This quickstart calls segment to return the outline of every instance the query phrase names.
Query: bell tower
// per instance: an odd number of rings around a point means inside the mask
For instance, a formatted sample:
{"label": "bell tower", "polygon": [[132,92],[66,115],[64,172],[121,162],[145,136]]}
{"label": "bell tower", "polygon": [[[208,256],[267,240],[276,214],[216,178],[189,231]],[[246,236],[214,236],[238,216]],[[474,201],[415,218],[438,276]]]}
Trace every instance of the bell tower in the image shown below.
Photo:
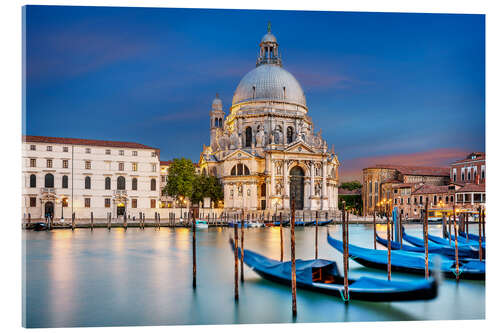
{"label": "bell tower", "polygon": [[217,93],[215,98],[212,102],[212,108],[210,112],[210,144],[213,148],[217,135],[217,129],[223,128],[224,117],[225,115],[222,106],[222,102]]}

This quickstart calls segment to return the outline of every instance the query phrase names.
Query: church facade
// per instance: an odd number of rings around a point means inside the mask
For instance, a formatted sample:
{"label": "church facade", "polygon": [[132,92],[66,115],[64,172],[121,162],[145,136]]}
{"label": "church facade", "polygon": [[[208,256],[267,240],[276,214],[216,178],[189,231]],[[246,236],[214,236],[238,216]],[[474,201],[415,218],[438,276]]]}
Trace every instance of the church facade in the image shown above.
{"label": "church facade", "polygon": [[322,138],[321,130],[315,132],[312,120],[308,113],[305,95],[299,83],[294,76],[283,68],[281,54],[277,40],[268,28],[259,45],[259,51],[255,68],[243,77],[236,89],[228,115],[224,112],[222,102],[217,96],[213,101],[210,113],[210,145],[204,145],[199,164],[202,173],[213,175],[221,180],[224,191],[224,209],[229,211],[234,210],[280,212],[288,212],[294,200],[296,210],[331,212],[338,209],[338,175],[339,161],[333,147],[329,149],[326,140]]}

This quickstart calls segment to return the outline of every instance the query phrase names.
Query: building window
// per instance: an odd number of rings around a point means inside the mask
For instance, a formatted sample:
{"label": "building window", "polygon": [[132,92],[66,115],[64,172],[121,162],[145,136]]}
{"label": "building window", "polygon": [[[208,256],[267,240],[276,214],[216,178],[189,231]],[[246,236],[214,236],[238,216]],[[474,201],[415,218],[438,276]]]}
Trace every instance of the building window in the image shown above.
{"label": "building window", "polygon": [[30,145],[30,150],[32,151],[36,151],[36,145]]}
{"label": "building window", "polygon": [[469,168],[468,173],[468,180],[471,180],[471,172]]}
{"label": "building window", "polygon": [[119,171],[124,171],[124,163],[123,162],[119,162],[118,167]]}
{"label": "building window", "polygon": [[437,197],[435,194],[433,197],[433,205],[436,205],[437,203]]}
{"label": "building window", "polygon": [[30,167],[36,167],[36,159],[30,159]]}
{"label": "building window", "polygon": [[421,195],[419,198],[419,204],[422,205],[423,203],[423,198]]}
{"label": "building window", "polygon": [[30,197],[30,207],[36,207],[36,197]]}
{"label": "building window", "polygon": [[110,206],[111,200],[110,198],[105,198],[104,200],[104,204],[105,208],[109,208],[111,205]]}
{"label": "building window", "polygon": [[445,198],[445,203],[448,204],[449,202],[449,198],[447,195]]}
{"label": "building window", "polygon": [[231,171],[231,175],[249,175],[250,173],[249,168],[245,165],[241,163],[239,163],[233,167]]}
{"label": "building window", "polygon": [[70,149],[66,146],[63,147],[63,152],[68,152],[69,150]]}
{"label": "building window", "polygon": [[52,146],[47,146],[46,149],[48,151],[52,151]]}
{"label": "building window", "polygon": [[125,190],[126,186],[125,177],[121,176],[120,175],[117,179],[117,190]]}
{"label": "building window", "polygon": [[31,174],[30,177],[30,188],[36,188],[36,176],[35,174]]}
{"label": "building window", "polygon": [[156,179],[151,179],[150,186],[151,191],[156,191]]}
{"label": "building window", "polygon": [[91,189],[91,180],[90,176],[86,176],[85,179],[85,189]]}
{"label": "building window", "polygon": [[119,150],[119,154],[120,156],[124,156],[124,150]]}
{"label": "building window", "polygon": [[85,151],[88,155],[89,154],[91,153],[91,149],[90,148],[86,148]]}
{"label": "building window", "polygon": [[414,197],[414,205],[417,205],[417,197]]}
{"label": "building window", "polygon": [[137,199],[132,199],[132,208],[137,208]]}
{"label": "building window", "polygon": [[465,173],[463,168],[461,171],[461,180],[464,181],[465,179]]}
{"label": "building window", "polygon": [[67,189],[68,187],[68,177],[67,175],[63,175],[62,180],[62,188],[63,188]]}
{"label": "building window", "polygon": [[156,157],[157,156],[156,152],[152,152],[151,155],[152,157]]}
{"label": "building window", "polygon": [[133,178],[132,181],[132,190],[135,190],[133,191],[137,190],[137,178]]}
{"label": "building window", "polygon": [[136,151],[132,151],[132,156],[138,156],[138,152]]}
{"label": "building window", "polygon": [[262,183],[261,186],[261,196],[264,197],[266,196],[266,183]]}
{"label": "building window", "polygon": [[150,208],[156,208],[156,201],[155,199],[151,199],[150,202]]}
{"label": "building window", "polygon": [[136,162],[133,162],[132,165],[132,171],[137,171],[138,167],[138,166]]}
{"label": "building window", "polygon": [[110,190],[111,188],[111,181],[110,177],[106,177],[105,180],[105,190]]}
{"label": "building window", "polygon": [[410,205],[411,203],[409,196],[407,199],[407,204]]}
{"label": "building window", "polygon": [[483,164],[481,167],[481,179],[485,179],[485,167]]}
{"label": "building window", "polygon": [[111,155],[111,150],[110,149],[106,149],[105,152],[106,155]]}
{"label": "building window", "polygon": [[69,161],[67,160],[63,160],[62,163],[62,167],[64,168],[68,168],[69,164]]}
{"label": "building window", "polygon": [[46,167],[48,168],[52,168],[53,164],[53,160],[51,159],[47,159],[46,162]]}
{"label": "building window", "polygon": [[245,147],[251,147],[252,145],[252,129],[251,127],[247,127],[245,130]]}
{"label": "building window", "polygon": [[156,172],[156,164],[152,163],[154,164],[151,164],[152,168],[152,172]]}
{"label": "building window", "polygon": [[450,196],[450,201],[453,202],[454,200],[454,196]]}
{"label": "building window", "polygon": [[91,169],[91,161],[87,161],[89,160],[85,161],[85,169]]}
{"label": "building window", "polygon": [[53,188],[54,186],[54,177],[51,173],[45,175],[45,182],[44,187],[49,188]]}
{"label": "building window", "polygon": [[394,204],[397,205],[397,198],[394,199]]}
{"label": "building window", "polygon": [[91,198],[85,198],[84,200],[85,204],[85,208],[90,208],[91,204]]}
{"label": "building window", "polygon": [[287,130],[287,142],[288,144],[292,142],[293,140],[293,131],[294,133],[293,127],[288,127]]}
{"label": "building window", "polygon": [[166,176],[164,175],[161,176],[161,181],[164,182],[166,182]]}

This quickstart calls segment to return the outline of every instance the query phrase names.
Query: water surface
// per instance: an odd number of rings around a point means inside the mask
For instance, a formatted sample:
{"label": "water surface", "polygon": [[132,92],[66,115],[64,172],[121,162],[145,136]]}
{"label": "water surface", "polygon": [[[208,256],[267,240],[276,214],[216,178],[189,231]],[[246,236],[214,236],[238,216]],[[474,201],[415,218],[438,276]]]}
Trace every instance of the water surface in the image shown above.
{"label": "water surface", "polygon": [[[47,232],[23,231],[24,267],[24,295],[23,322],[26,327],[116,326],[147,325],[266,323],[361,321],[483,319],[485,315],[485,281],[461,281],[457,283],[451,279],[441,280],[438,298],[430,301],[379,303],[352,301],[347,306],[338,298],[299,289],[297,293],[298,317],[294,320],[291,315],[291,293],[289,287],[266,281],[245,266],[245,283],[240,286],[240,301],[234,303],[234,257],[227,241],[235,232],[231,229],[218,227],[197,231],[197,290],[192,290],[192,234],[188,228],[163,229],[99,229],[55,230]],[[245,247],[276,259],[280,258],[280,244],[279,227],[267,228],[245,229]],[[319,227],[319,257],[336,261],[342,270],[342,255],[326,243],[327,228],[334,237],[341,239],[341,226]],[[314,259],[314,227],[296,228],[296,258]],[[373,228],[368,225],[354,225],[349,228],[350,243],[373,248]],[[353,277],[364,275],[386,278],[386,272],[366,268],[351,260],[349,274]],[[285,245],[285,259],[290,260],[290,229],[284,227]],[[392,273],[393,280],[416,279],[415,275]],[[422,226],[407,226],[408,233],[419,236]],[[430,226],[430,234],[441,235],[441,226]],[[385,235],[385,229],[379,225],[381,235]],[[472,226],[471,231],[477,234],[477,226]]]}

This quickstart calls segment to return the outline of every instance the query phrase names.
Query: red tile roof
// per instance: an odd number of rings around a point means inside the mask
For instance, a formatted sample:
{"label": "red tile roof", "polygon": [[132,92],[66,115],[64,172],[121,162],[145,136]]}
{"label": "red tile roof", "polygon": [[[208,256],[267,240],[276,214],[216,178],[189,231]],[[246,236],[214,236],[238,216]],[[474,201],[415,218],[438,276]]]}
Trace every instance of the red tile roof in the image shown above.
{"label": "red tile roof", "polygon": [[418,166],[411,166],[393,165],[377,164],[377,165],[364,169],[392,169],[397,171],[404,175],[412,175],[433,176],[449,176],[450,172],[449,168],[438,167]]}
{"label": "red tile roof", "polygon": [[27,135],[23,137],[23,142],[53,143],[60,144],[76,145],[97,146],[123,148],[149,149],[153,149],[159,151],[159,149],[141,144],[132,142],[113,141],[103,140],[80,139],[74,138],[46,137],[48,136],[35,136]]}
{"label": "red tile roof", "polygon": [[485,183],[481,184],[467,183],[461,188],[456,191],[457,193],[470,192],[485,192]]}
{"label": "red tile roof", "polygon": [[[459,164],[467,162],[471,162],[485,160],[486,158],[485,153],[483,152],[474,152],[470,154],[464,159],[460,160],[459,160],[451,164],[454,165]],[[476,156],[474,159],[471,157]]]}
{"label": "red tile roof", "polygon": [[435,194],[453,192],[453,190],[449,190],[448,185],[439,185],[441,186],[435,185],[423,185],[412,193],[413,194]]}
{"label": "red tile roof", "polygon": [[167,161],[160,161],[160,165],[163,166],[168,166],[172,164],[174,162],[171,160]]}

